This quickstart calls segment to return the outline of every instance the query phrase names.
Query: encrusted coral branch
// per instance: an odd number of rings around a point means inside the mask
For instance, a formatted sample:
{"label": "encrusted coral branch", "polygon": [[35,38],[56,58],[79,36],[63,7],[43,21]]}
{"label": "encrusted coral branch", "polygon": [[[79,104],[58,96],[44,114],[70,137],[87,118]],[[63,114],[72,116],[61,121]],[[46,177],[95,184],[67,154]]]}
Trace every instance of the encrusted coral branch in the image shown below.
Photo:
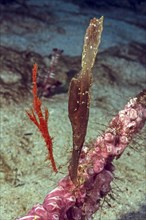
{"label": "encrusted coral branch", "polygon": [[37,64],[34,64],[33,70],[32,72],[33,90],[32,88],[33,94],[33,110],[32,108],[30,112],[28,111],[26,111],[27,114],[31,121],[37,126],[45,141],[48,151],[48,158],[50,159],[52,167],[55,172],[57,172],[57,169],[53,155],[53,146],[52,139],[50,136],[48,129],[48,124],[47,126],[48,118],[48,109],[45,108],[44,115],[43,114],[41,107],[42,104],[40,100],[37,96],[37,68],[38,70]]}
{"label": "encrusted coral branch", "polygon": [[82,220],[86,219],[87,220],[91,219],[92,215],[98,210],[100,206],[100,202],[101,198],[107,195],[111,188],[110,184],[113,179],[114,166],[113,166],[112,162],[114,158],[118,158],[123,152],[133,137],[135,135],[142,129],[145,124],[146,120],[146,89],[137,96],[137,97],[130,100],[123,110],[120,111],[112,120],[109,124],[109,128],[99,137],[97,139],[93,146],[90,150],[85,147],[82,148],[81,156],[79,161],[78,174],[80,184],[78,187],[74,185],[69,176],[64,177],[58,184],[57,188],[56,188],[47,195],[42,205],[36,205],[28,212],[27,216],[17,219],[21,220],[77,220],[81,219]]}

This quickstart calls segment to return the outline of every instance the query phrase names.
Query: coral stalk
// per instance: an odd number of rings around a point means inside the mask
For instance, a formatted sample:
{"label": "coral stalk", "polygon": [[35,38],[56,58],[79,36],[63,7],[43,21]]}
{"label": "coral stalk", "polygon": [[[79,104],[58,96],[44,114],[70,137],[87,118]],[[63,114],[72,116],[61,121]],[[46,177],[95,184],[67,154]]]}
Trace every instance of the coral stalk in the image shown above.
{"label": "coral stalk", "polygon": [[48,123],[48,118],[49,112],[48,114],[48,109],[45,108],[44,115],[43,114],[41,107],[42,105],[41,100],[38,98],[37,93],[37,68],[38,70],[37,64],[34,64],[33,70],[32,72],[33,90],[32,88],[33,96],[33,110],[32,108],[30,112],[28,111],[26,111],[27,114],[30,120],[37,126],[45,141],[48,151],[48,158],[50,159],[52,167],[55,173],[56,171],[57,173],[57,169],[53,155],[53,148],[52,137],[51,139],[48,129],[47,121]]}
{"label": "coral stalk", "polygon": [[37,204],[30,210],[26,216],[16,220],[81,220],[87,220],[91,219],[92,215],[99,209],[100,205],[100,200],[107,195],[111,188],[110,184],[114,177],[114,167],[112,162],[115,158],[118,159],[122,154],[134,136],[144,127],[146,120],[146,90],[144,90],[136,97],[130,100],[123,110],[122,110],[113,118],[109,124],[108,129],[99,137],[97,139],[93,145],[93,147],[89,149],[83,146],[79,162],[78,173],[78,180],[79,184],[78,187],[74,185],[69,176],[69,175],[65,177],[59,182],[57,187],[47,195],[42,205]]}

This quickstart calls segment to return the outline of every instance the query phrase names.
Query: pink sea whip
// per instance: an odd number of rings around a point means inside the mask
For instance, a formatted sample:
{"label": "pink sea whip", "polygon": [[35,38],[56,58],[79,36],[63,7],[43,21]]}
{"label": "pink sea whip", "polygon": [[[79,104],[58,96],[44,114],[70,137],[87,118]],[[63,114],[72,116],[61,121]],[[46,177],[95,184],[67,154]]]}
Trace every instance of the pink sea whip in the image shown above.
{"label": "pink sea whip", "polygon": [[56,188],[47,195],[42,205],[39,204],[34,206],[28,213],[27,216],[17,219],[22,220],[68,220],[91,219],[92,215],[99,209],[100,199],[106,195],[110,190],[110,184],[113,178],[114,167],[112,163],[113,159],[117,158],[121,155],[132,139],[143,127],[146,121],[146,89],[136,97],[130,100],[127,104],[124,109],[119,112],[111,121],[107,130],[102,135],[98,137],[91,149],[88,149],[84,146],[82,150],[78,168],[78,186],[74,185],[69,176],[64,177],[58,184]]}

